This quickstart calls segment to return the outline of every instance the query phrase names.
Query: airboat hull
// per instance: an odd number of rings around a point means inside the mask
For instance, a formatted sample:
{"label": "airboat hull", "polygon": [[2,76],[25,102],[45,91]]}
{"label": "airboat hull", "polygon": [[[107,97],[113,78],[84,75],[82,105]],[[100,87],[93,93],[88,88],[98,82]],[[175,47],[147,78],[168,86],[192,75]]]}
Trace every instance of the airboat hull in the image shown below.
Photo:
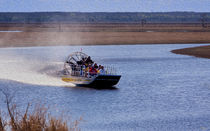
{"label": "airboat hull", "polygon": [[121,75],[97,75],[96,77],[88,78],[84,77],[80,77],[64,76],[62,79],[63,81],[75,84],[76,86],[89,87],[99,88],[106,87],[112,87],[118,83],[121,77]]}

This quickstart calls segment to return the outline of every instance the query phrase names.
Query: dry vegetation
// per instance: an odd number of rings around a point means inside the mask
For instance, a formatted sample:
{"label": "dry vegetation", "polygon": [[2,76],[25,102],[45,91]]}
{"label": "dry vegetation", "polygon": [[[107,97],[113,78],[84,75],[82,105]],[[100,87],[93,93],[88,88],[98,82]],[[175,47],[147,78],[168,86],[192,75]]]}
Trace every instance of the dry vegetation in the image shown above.
{"label": "dry vegetation", "polygon": [[204,29],[201,24],[197,23],[181,24],[170,23],[166,24],[144,24],[144,25],[137,23],[112,23],[106,24],[102,23],[82,24],[69,24],[65,23],[59,24],[54,23],[49,24],[45,23],[46,24],[0,24],[0,31],[24,31],[22,32],[0,32],[0,47],[23,46],[29,46],[68,45],[101,45],[124,44],[157,44],[180,43],[210,43],[210,29],[208,24]]}
{"label": "dry vegetation", "polygon": [[44,106],[37,105],[32,111],[28,108],[30,107],[29,103],[24,113],[19,112],[15,103],[13,105],[11,97],[4,93],[6,98],[6,104],[8,113],[7,117],[4,117],[0,110],[0,131],[4,131],[8,130],[15,131],[80,131],[80,129],[78,126],[81,120],[81,117],[80,119],[73,122],[68,122],[62,117],[58,118],[54,117],[48,113],[48,108],[47,108]]}
{"label": "dry vegetation", "polygon": [[[206,23],[204,27],[201,23],[154,23],[149,23],[145,24],[137,23],[89,23],[74,23],[70,24],[66,23],[47,23],[27,24],[21,23],[17,24],[13,23],[1,23],[0,26],[0,47],[8,47],[31,46],[47,46],[70,45],[98,45],[137,44],[163,44],[200,43],[210,43],[210,24]],[[185,54],[193,55],[201,57],[209,58],[210,52],[208,48],[204,46],[204,48],[181,50],[177,51],[173,51],[174,53]],[[1,32],[2,31],[23,31],[21,32]]]}
{"label": "dry vegetation", "polygon": [[20,23],[0,23],[0,30],[18,30],[26,32],[143,32],[147,31],[162,32],[191,32],[195,31],[197,32],[210,31],[210,25],[209,23],[205,24],[206,28],[203,28],[201,23],[150,23],[145,24],[137,23],[35,23],[28,24]]}

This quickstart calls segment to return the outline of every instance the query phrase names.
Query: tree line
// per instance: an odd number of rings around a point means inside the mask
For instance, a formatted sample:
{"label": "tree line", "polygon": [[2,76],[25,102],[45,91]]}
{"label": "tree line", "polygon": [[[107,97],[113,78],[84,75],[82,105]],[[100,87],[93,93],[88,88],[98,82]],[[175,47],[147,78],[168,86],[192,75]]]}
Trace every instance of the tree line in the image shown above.
{"label": "tree line", "polygon": [[210,22],[210,12],[206,13],[190,12],[140,12],[133,12],[127,13],[125,12],[121,13],[109,12],[111,13],[103,12],[95,12],[89,13],[75,12],[30,12],[26,13],[22,12],[15,13],[17,12],[0,12],[0,23],[52,23],[56,22],[75,23],[142,23],[142,21],[144,21],[148,23],[197,23],[201,23]]}

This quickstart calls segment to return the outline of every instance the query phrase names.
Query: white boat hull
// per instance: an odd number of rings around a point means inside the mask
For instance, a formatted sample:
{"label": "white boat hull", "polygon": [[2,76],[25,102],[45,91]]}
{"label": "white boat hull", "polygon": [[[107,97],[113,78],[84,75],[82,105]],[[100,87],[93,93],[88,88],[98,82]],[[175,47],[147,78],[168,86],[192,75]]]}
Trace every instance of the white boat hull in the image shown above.
{"label": "white boat hull", "polygon": [[119,75],[98,75],[94,77],[89,78],[85,77],[79,77],[68,75],[66,75],[62,77],[62,80],[66,82],[72,83],[78,86],[83,86],[98,87],[111,87],[115,85],[119,82],[121,76]]}

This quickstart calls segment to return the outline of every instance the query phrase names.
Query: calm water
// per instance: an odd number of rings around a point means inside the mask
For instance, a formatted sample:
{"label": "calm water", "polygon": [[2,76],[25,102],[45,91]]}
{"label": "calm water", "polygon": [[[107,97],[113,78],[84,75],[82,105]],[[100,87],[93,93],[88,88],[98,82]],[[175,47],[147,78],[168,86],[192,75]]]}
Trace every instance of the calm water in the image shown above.
{"label": "calm water", "polygon": [[[170,50],[187,47],[197,46],[195,45],[177,45],[151,45],[97,46],[75,46],[20,48],[16,48],[0,49],[0,89],[15,95],[14,101],[18,104],[19,108],[24,108],[28,102],[41,101],[51,106],[52,114],[55,115],[60,112],[65,111],[75,119],[81,116],[84,120],[80,125],[81,129],[87,131],[98,131],[102,130],[107,131],[126,130],[177,130],[182,131],[191,130],[210,130],[210,59],[197,58],[190,56],[178,55],[170,53]],[[117,68],[118,72],[122,75],[121,79],[115,90],[99,90],[72,86],[65,83],[55,76],[56,72],[62,69],[65,58],[72,52],[82,50],[86,53],[90,55],[94,60],[103,65],[111,65]],[[5,108],[4,97],[0,93],[0,106],[3,111]]]}

